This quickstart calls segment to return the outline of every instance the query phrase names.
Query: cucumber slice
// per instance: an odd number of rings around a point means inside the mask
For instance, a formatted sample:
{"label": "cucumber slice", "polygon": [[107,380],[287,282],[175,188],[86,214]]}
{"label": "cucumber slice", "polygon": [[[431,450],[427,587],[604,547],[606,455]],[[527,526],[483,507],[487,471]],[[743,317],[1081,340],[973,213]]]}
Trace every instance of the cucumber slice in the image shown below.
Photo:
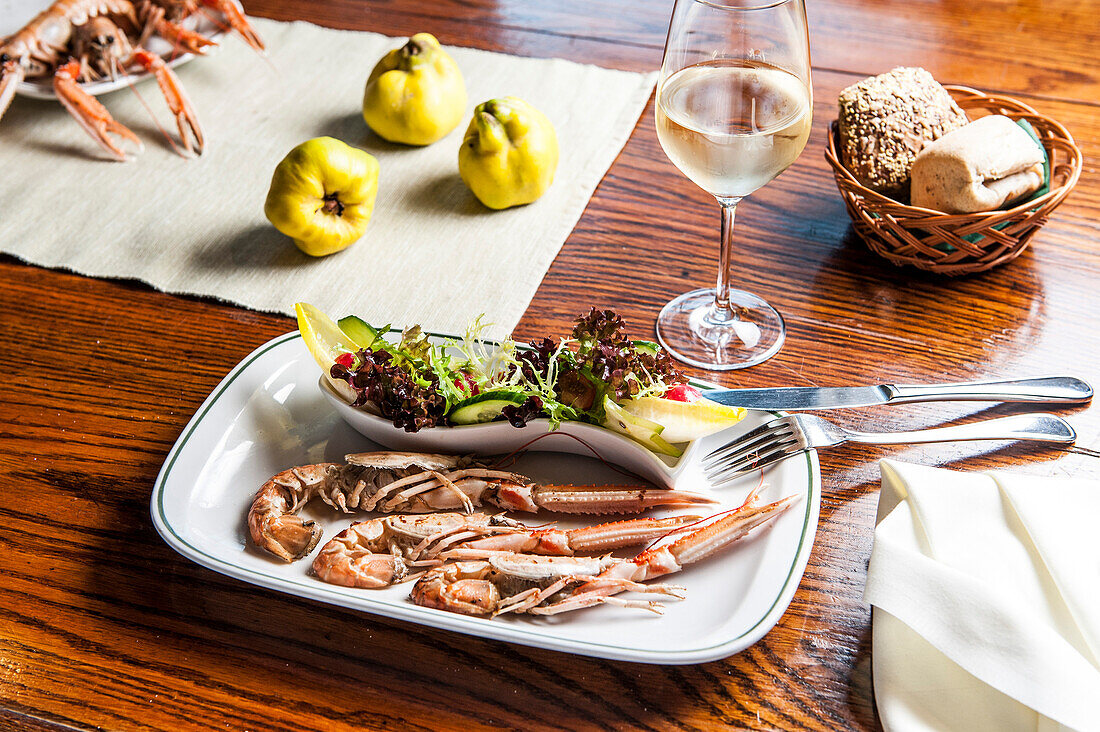
{"label": "cucumber slice", "polygon": [[662,454],[678,457],[682,455],[682,451],[671,444],[660,435],[665,428],[658,423],[629,413],[613,401],[609,396],[605,396],[604,405],[605,412],[604,427],[628,436],[652,451]]}
{"label": "cucumber slice", "polygon": [[509,406],[520,406],[527,400],[527,396],[524,392],[502,390],[481,393],[460,402],[454,406],[448,416],[451,422],[457,425],[475,424],[492,421],[500,416],[504,407]]}
{"label": "cucumber slice", "polygon": [[632,342],[637,351],[656,357],[658,355],[660,348],[659,344],[650,341],[642,340],[634,340]]}
{"label": "cucumber slice", "polygon": [[338,321],[339,328],[346,336],[363,348],[373,349],[375,342],[380,340],[383,333],[356,316],[352,315],[343,318]]}

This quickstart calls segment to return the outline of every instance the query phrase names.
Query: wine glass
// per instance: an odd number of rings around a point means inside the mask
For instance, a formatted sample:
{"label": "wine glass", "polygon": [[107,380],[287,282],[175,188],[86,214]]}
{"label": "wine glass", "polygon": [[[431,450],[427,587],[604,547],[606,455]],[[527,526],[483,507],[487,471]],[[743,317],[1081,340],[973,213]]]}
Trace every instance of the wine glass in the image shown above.
{"label": "wine glass", "polygon": [[721,247],[716,287],[696,290],[675,298],[662,309],[657,324],[658,339],[676,358],[704,369],[727,370],[751,366],[770,358],[782,347],[786,329],[781,315],[759,296],[729,286],[733,269],[731,254],[736,203],[782,173],[801,154],[810,132],[812,109],[808,31],[803,0],[676,0],[657,87],[656,130],[665,154],[683,174],[719,201],[722,221]]}

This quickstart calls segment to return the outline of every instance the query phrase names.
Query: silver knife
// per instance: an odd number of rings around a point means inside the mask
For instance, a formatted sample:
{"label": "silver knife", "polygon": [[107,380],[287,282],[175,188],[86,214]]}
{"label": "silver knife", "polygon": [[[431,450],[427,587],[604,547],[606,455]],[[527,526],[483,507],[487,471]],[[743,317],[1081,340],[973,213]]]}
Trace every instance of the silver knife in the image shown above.
{"label": "silver knife", "polygon": [[1093,397],[1093,389],[1088,383],[1075,377],[1058,376],[1026,379],[971,382],[934,385],[888,385],[853,387],[789,387],[742,389],[720,389],[704,390],[705,397],[724,405],[773,410],[812,410],[861,407],[876,405],[936,401],[980,401],[1003,402],[1086,403]]}

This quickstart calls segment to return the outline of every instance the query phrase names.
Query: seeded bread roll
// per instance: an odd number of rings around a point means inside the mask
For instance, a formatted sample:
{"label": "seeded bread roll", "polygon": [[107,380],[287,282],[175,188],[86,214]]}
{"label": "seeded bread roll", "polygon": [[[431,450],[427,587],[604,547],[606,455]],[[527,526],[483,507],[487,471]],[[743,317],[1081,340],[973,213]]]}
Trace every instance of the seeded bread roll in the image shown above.
{"label": "seeded bread roll", "polygon": [[917,154],[925,144],[967,123],[967,117],[946,91],[926,70],[919,68],[899,67],[887,73],[866,79],[843,90],[839,97],[839,133],[842,162],[862,184],[873,190],[901,201],[908,201],[910,185],[910,171]]}
{"label": "seeded bread roll", "polygon": [[1035,192],[1043,183],[1043,150],[1028,133],[1006,116],[989,115],[951,132],[925,146],[917,157],[912,169],[912,205],[953,214],[992,210]]}

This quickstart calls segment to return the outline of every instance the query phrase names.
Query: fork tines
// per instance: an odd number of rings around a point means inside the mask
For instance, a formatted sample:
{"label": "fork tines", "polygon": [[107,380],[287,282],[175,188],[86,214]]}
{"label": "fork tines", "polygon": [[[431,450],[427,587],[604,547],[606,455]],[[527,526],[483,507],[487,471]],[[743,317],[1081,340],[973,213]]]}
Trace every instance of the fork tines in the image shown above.
{"label": "fork tines", "polygon": [[753,470],[764,467],[800,450],[798,435],[795,427],[788,418],[778,418],[750,431],[724,446],[713,451],[703,458],[702,465],[708,479],[713,484],[732,479]]}

